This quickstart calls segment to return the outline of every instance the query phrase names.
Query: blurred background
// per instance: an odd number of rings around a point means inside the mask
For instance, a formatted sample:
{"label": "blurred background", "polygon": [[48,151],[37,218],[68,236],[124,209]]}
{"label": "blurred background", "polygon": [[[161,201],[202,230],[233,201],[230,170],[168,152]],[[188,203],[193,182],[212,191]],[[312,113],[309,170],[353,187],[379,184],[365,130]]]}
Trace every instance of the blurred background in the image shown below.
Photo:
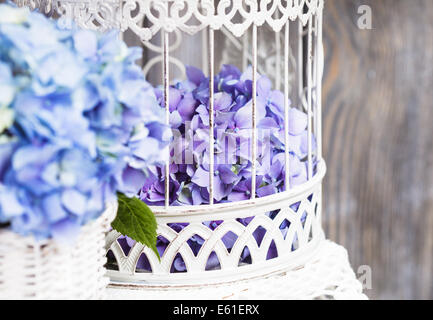
{"label": "blurred background", "polygon": [[[356,273],[359,266],[368,265],[372,270],[372,289],[365,292],[372,299],[433,299],[433,64],[433,0],[327,0],[325,5],[324,24],[325,54],[326,58],[323,90],[324,152],[328,167],[328,171],[324,184],[324,224],[328,237],[347,248],[352,265]],[[358,28],[358,8],[362,5],[370,5],[372,13],[372,30],[362,30]]]}

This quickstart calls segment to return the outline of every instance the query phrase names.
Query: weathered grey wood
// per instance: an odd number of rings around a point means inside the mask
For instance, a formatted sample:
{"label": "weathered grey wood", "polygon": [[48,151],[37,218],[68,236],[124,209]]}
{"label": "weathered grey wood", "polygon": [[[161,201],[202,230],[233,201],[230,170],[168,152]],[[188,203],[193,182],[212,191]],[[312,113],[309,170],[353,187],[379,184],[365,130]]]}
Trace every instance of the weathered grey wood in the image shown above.
{"label": "weathered grey wood", "polygon": [[[326,64],[324,84],[324,149],[329,169],[324,188],[325,227],[328,235],[348,249],[355,271],[359,265],[370,265],[373,271],[373,290],[366,292],[373,298],[420,298],[433,299],[433,138],[433,92],[433,2],[429,0],[327,0],[324,30],[325,36]],[[373,30],[359,30],[356,23],[358,19],[357,10],[360,4],[370,5],[373,13]]]}

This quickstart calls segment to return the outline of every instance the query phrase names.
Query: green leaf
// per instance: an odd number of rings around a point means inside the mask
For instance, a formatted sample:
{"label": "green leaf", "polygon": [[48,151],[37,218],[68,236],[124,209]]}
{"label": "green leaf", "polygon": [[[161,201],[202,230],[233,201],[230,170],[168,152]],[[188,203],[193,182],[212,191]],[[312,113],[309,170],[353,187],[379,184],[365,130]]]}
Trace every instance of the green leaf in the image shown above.
{"label": "green leaf", "polygon": [[156,247],[157,233],[156,231],[157,227],[155,216],[147,205],[136,197],[130,198],[126,197],[124,194],[118,193],[118,210],[116,218],[112,223],[112,227],[120,233],[127,236],[136,241],[139,242],[148,247],[157,255],[158,259],[160,258]]}

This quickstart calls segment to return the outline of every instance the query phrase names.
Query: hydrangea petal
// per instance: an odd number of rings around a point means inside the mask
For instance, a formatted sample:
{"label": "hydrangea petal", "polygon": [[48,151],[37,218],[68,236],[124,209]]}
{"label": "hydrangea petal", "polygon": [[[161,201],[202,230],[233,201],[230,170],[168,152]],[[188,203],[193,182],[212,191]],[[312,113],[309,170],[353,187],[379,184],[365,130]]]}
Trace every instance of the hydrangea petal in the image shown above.
{"label": "hydrangea petal", "polygon": [[203,73],[200,69],[190,66],[187,66],[186,69],[186,73],[188,80],[197,85],[198,86],[205,78],[204,74]]}
{"label": "hydrangea petal", "polygon": [[257,95],[262,97],[266,97],[270,94],[272,86],[270,79],[265,76],[261,76],[257,81]]}
{"label": "hydrangea petal", "polygon": [[257,195],[260,197],[265,197],[274,194],[278,192],[275,186],[271,185],[268,185],[257,189]]}
{"label": "hydrangea petal", "polygon": [[228,187],[224,184],[219,175],[216,175],[214,178],[214,184],[213,193],[214,199],[218,202],[220,201],[229,194],[230,191]]}
{"label": "hydrangea petal", "polygon": [[98,44],[97,43],[97,39],[95,33],[88,30],[83,30],[81,29],[75,33],[73,37],[76,50],[85,58],[89,58],[94,56],[96,53]]}
{"label": "hydrangea petal", "polygon": [[196,101],[191,93],[185,95],[181,101],[180,101],[177,109],[179,113],[184,121],[189,121],[193,118],[192,117],[195,112],[196,104],[197,106],[197,101]]}
{"label": "hydrangea petal", "polygon": [[80,230],[80,224],[75,221],[68,219],[64,219],[56,223],[51,226],[53,238],[57,241],[63,244],[71,245],[75,242],[78,237]]}
{"label": "hydrangea petal", "polygon": [[62,203],[63,206],[68,210],[74,214],[78,215],[79,216],[84,215],[86,212],[87,201],[87,197],[81,193],[74,189],[67,189],[65,190],[64,190],[61,197]]}
{"label": "hydrangea petal", "polygon": [[175,111],[178,107],[180,101],[182,100],[182,96],[180,90],[178,90],[174,88],[169,88],[169,108],[170,112],[171,112]]}
{"label": "hydrangea petal", "polygon": [[292,135],[298,135],[302,133],[307,127],[308,122],[308,118],[306,114],[299,110],[295,108],[291,108],[289,111],[289,133]]}
{"label": "hydrangea petal", "polygon": [[242,73],[240,71],[236,66],[227,64],[224,64],[221,69],[221,72],[219,73],[220,77],[225,78],[230,77],[235,79],[239,79],[240,78]]}
{"label": "hydrangea petal", "polygon": [[58,194],[53,194],[46,196],[42,201],[42,207],[44,211],[44,213],[48,219],[50,223],[54,223],[59,221],[68,217],[68,213],[63,206],[62,202]]}
{"label": "hydrangea petal", "polygon": [[200,166],[201,167],[198,167],[194,174],[194,175],[191,180],[192,182],[201,187],[207,187],[209,184],[209,172],[205,170]]}
{"label": "hydrangea petal", "polygon": [[232,171],[228,165],[219,165],[217,169],[219,172],[221,181],[225,184],[233,184],[239,177]]}
{"label": "hydrangea petal", "polygon": [[121,180],[119,188],[119,191],[131,197],[136,195],[140,189],[143,185],[146,178],[146,176],[143,171],[127,166],[122,173]]}
{"label": "hydrangea petal", "polygon": [[229,193],[228,197],[228,201],[233,202],[242,201],[247,200],[251,198],[251,196],[248,196],[246,192],[243,192],[233,191]]}
{"label": "hydrangea petal", "polygon": [[218,92],[220,93],[216,93],[214,99],[215,99],[214,106],[214,110],[224,110],[228,109],[231,105],[232,103],[232,99],[230,94],[223,92]]}
{"label": "hydrangea petal", "polygon": [[0,221],[21,215],[26,210],[20,203],[16,196],[14,190],[8,190],[7,187],[0,185],[0,212],[2,213],[0,216]]}

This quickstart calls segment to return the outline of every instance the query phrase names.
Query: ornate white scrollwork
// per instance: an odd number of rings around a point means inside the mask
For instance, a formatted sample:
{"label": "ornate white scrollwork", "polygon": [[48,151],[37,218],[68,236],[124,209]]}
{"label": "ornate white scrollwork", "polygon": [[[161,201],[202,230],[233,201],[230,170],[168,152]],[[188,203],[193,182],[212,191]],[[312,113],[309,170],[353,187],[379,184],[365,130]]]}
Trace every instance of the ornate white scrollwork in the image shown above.
{"label": "ornate white scrollwork", "polygon": [[[286,21],[300,19],[304,25],[308,22],[309,18],[322,9],[324,0],[223,0],[215,2],[211,0],[16,0],[18,4],[38,8],[42,7],[53,8],[63,16],[72,17],[78,24],[87,28],[102,30],[110,28],[120,28],[124,31],[130,29],[138,35],[142,41],[148,41],[161,30],[169,33],[179,30],[188,34],[195,34],[207,27],[217,30],[225,27],[237,37],[242,36],[253,24],[260,26],[266,23],[276,32],[280,32]],[[142,22],[145,17],[150,24],[143,27]]]}

